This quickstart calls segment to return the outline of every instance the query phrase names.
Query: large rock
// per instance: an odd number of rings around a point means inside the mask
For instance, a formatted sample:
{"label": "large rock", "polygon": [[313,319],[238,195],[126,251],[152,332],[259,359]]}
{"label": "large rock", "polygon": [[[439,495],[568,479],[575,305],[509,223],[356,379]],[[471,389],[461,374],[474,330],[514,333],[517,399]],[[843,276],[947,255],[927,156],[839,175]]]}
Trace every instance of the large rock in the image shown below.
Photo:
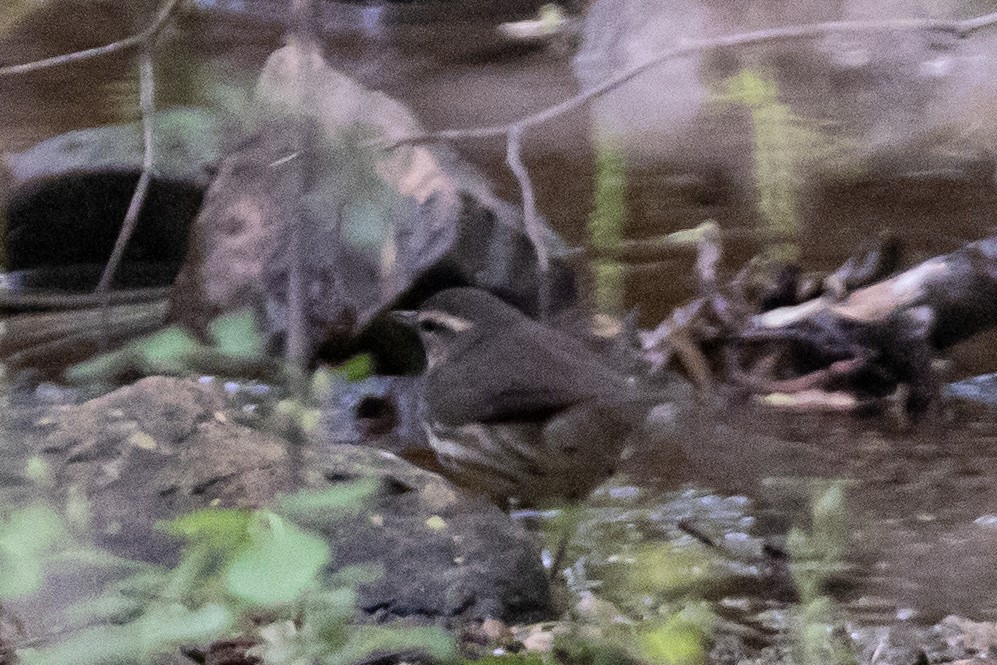
{"label": "large rock", "polygon": [[[238,412],[217,385],[153,376],[82,405],[58,407],[36,420],[18,456],[41,452],[52,465],[60,492],[89,498],[94,542],[121,556],[171,566],[177,561],[180,543],[157,527],[156,523],[207,506],[256,507],[267,505],[292,486],[286,441],[236,423]],[[445,623],[492,616],[517,621],[538,615],[547,609],[547,584],[534,538],[490,503],[464,493],[439,476],[419,469],[388,452],[362,446],[331,444],[305,452],[306,483],[313,488],[325,488],[363,478],[376,477],[379,489],[355,516],[321,526],[334,548],[336,567],[363,563],[382,566],[384,575],[359,587],[359,608],[377,620],[402,617]],[[50,621],[52,612],[93,594],[103,581],[76,574],[56,579],[33,598],[17,603],[15,610],[31,632]],[[17,469],[20,461],[5,460],[4,468]]]}
{"label": "large rock", "polygon": [[[530,310],[537,310],[540,275],[534,250],[524,233],[519,210],[496,197],[486,181],[448,149],[433,144],[391,145],[401,139],[422,134],[422,127],[404,105],[382,93],[369,90],[325,64],[319,52],[293,44],[274,53],[265,66],[256,89],[257,127],[241,149],[224,161],[193,230],[191,246],[173,296],[173,316],[199,331],[219,312],[248,304],[263,313],[267,335],[279,344],[286,332],[293,223],[301,216],[307,329],[312,352],[324,344],[341,345],[394,303],[412,304],[441,288],[462,284],[487,288]],[[566,246],[544,225],[543,234],[552,259],[551,277],[556,303],[571,301],[574,286]],[[300,71],[307,72],[306,100],[294,86]]]}
{"label": "large rock", "polygon": [[[4,285],[9,288],[45,287],[72,291],[92,290],[113,247],[139,177],[143,159],[142,127],[139,121],[71,131],[45,140],[22,152],[3,156],[10,179],[4,234],[4,266],[11,271],[29,271],[9,276]],[[125,253],[119,284],[136,287],[170,285],[184,259],[188,227],[200,208],[203,192],[210,181],[211,166],[219,159],[222,132],[219,118],[201,109],[180,108],[158,112],[154,117],[154,176],[134,233]]]}

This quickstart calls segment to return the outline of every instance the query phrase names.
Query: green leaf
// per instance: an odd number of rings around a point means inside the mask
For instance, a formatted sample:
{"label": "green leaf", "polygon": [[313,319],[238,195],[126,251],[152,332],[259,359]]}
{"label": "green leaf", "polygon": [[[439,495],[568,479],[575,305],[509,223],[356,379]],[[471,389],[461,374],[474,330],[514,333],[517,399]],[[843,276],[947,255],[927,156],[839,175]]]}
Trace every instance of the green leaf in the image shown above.
{"label": "green leaf", "polygon": [[144,640],[155,646],[158,651],[165,647],[171,649],[178,645],[204,643],[214,639],[225,633],[234,623],[235,617],[229,609],[217,603],[209,603],[191,611],[178,604],[156,608],[142,617],[138,623]]}
{"label": "green leaf", "polygon": [[29,594],[39,588],[43,582],[46,557],[59,541],[68,538],[63,523],[57,512],[40,503],[20,509],[13,513],[8,521],[0,524],[0,598],[14,598]]}
{"label": "green leaf", "polygon": [[149,373],[159,371],[180,372],[190,365],[190,360],[202,345],[189,333],[181,328],[173,326],[151,336],[142,339],[135,343],[135,348],[141,363],[141,369]]}
{"label": "green leaf", "polygon": [[229,610],[217,604],[209,604],[193,611],[177,604],[155,608],[137,620],[122,626],[102,626],[81,631],[69,639],[51,647],[36,650],[25,649],[18,652],[23,665],[102,665],[110,663],[147,662],[155,655],[171,651],[184,644],[206,643],[221,636],[234,624],[235,618]]}
{"label": "green leaf", "polygon": [[650,662],[671,664],[702,663],[706,660],[702,633],[696,626],[677,615],[669,619],[664,625],[639,635],[638,642]]}
{"label": "green leaf", "polygon": [[307,640],[295,626],[293,622],[285,621],[263,626],[259,631],[262,643],[250,649],[249,653],[260,658],[268,665],[312,665],[315,661],[321,646],[313,640]]}
{"label": "green leaf", "polygon": [[191,364],[191,360],[203,346],[187,332],[178,326],[173,326],[157,333],[139,339],[114,352],[100,355],[88,361],[74,365],[66,371],[67,379],[76,383],[105,381],[132,369],[136,369],[146,374],[158,373],[177,374],[183,373]]}
{"label": "green leaf", "polygon": [[209,508],[189,513],[166,523],[164,528],[169,533],[183,537],[195,543],[203,543],[212,549],[221,550],[229,550],[240,547],[246,541],[247,531],[253,518],[252,511],[245,509]]}
{"label": "green leaf", "polygon": [[25,467],[25,476],[31,481],[40,486],[48,486],[51,480],[51,475],[49,465],[43,457],[35,455],[27,460]]}
{"label": "green leaf", "polygon": [[150,572],[158,573],[161,569],[149,563],[117,556],[107,551],[85,545],[71,543],[68,547],[50,556],[49,561],[54,565],[64,569],[69,567],[110,570],[122,572],[135,571],[139,574]]}
{"label": "green leaf", "polygon": [[310,596],[302,629],[302,636],[306,641],[319,642],[323,651],[338,650],[350,639],[350,625],[353,621],[356,613],[357,595],[354,589],[345,587],[324,592]]}
{"label": "green leaf", "polygon": [[[547,662],[542,654],[534,652],[525,652],[521,653],[511,653],[500,655],[487,655],[473,660],[474,665],[546,665]],[[562,661],[559,658],[557,662],[585,662],[583,661],[576,661],[569,659]],[[621,659],[615,662],[614,665],[625,665]]]}
{"label": "green leaf", "polygon": [[208,329],[209,334],[219,352],[226,355],[242,359],[258,359],[265,355],[263,340],[253,311],[247,308],[233,313],[220,316],[210,322]]}
{"label": "green leaf", "polygon": [[133,348],[126,346],[125,348],[109,353],[99,355],[87,361],[75,364],[66,370],[65,375],[69,382],[79,384],[94,384],[109,380],[114,377],[122,375],[125,371],[139,363]]}
{"label": "green leaf", "polygon": [[452,636],[442,629],[433,627],[407,628],[390,628],[378,626],[364,626],[353,629],[346,643],[320,660],[323,665],[348,665],[365,659],[374,654],[388,654],[418,652],[427,656],[429,660],[448,662],[456,659],[456,649]]}
{"label": "green leaf", "polygon": [[630,581],[640,591],[656,593],[674,593],[687,589],[703,579],[709,579],[715,571],[711,557],[700,550],[687,550],[666,544],[645,546],[638,549]]}
{"label": "green leaf", "polygon": [[347,381],[354,382],[358,382],[368,378],[373,375],[374,371],[373,359],[370,354],[364,353],[352,357],[336,369]]}
{"label": "green leaf", "polygon": [[348,483],[343,483],[327,489],[301,491],[278,498],[277,504],[279,513],[292,520],[303,524],[320,526],[350,514],[355,514],[364,508],[368,500],[376,493],[380,486],[379,480],[372,478],[368,478]]}
{"label": "green leaf", "polygon": [[321,569],[331,560],[330,546],[322,539],[310,534],[270,512],[260,511],[254,517],[254,521],[249,530],[251,543],[235,556],[224,573],[226,588],[235,597],[249,604],[268,607],[286,605],[300,598],[304,592],[313,586]]}
{"label": "green leaf", "polygon": [[66,618],[70,625],[90,625],[98,623],[124,623],[136,619],[141,613],[146,603],[146,599],[131,597],[116,593],[99,595],[94,598],[75,603],[66,610]]}

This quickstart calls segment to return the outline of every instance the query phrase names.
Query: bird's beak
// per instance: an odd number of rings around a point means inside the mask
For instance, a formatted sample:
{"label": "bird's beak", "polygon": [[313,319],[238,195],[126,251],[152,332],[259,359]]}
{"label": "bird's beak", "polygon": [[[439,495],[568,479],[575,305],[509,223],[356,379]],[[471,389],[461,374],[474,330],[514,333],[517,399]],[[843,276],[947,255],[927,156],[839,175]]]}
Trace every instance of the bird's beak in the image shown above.
{"label": "bird's beak", "polygon": [[390,317],[396,321],[410,327],[414,327],[418,319],[418,311],[414,310],[395,310],[390,313]]}

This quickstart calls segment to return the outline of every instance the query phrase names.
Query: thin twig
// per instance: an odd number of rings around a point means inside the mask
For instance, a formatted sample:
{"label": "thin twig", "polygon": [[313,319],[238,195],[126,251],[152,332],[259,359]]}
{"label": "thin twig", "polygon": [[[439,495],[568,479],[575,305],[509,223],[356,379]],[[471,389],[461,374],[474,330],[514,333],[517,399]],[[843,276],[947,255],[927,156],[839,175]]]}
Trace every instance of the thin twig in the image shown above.
{"label": "thin twig", "polygon": [[508,133],[507,142],[507,164],[519,183],[522,197],[523,211],[523,222],[526,233],[536,249],[538,263],[542,273],[547,273],[549,266],[549,259],[537,210],[534,193],[528,172],[521,158],[521,142],[522,128],[516,127]]}
{"label": "thin twig", "polygon": [[997,24],[997,12],[962,21],[948,21],[929,19],[904,19],[873,21],[841,21],[782,27],[707,39],[690,41],[630,67],[601,83],[555,105],[509,123],[466,129],[431,132],[402,138],[387,146],[387,150],[402,146],[435,141],[502,136],[517,129],[537,126],[580,107],[589,101],[614,89],[647,70],[668,60],[702,51],[846,32],[874,32],[896,30],[933,30],[952,33],[958,37],[965,37],[978,30]]}
{"label": "thin twig", "polygon": [[[125,249],[137,223],[152,178],[154,159],[154,99],[153,44],[149,41],[141,51],[139,67],[140,73],[140,106],[142,121],[144,148],[142,171],[108,262],[105,266],[96,290],[97,294],[107,295],[110,289],[110,285],[123,257]],[[105,307],[108,301],[104,298]]]}
{"label": "thin twig", "polygon": [[110,54],[142,46],[143,44],[155,42],[165,28],[176,9],[183,0],[167,0],[161,8],[153,22],[144,30],[125,39],[101,46],[52,57],[28,63],[0,67],[0,77],[21,74]]}

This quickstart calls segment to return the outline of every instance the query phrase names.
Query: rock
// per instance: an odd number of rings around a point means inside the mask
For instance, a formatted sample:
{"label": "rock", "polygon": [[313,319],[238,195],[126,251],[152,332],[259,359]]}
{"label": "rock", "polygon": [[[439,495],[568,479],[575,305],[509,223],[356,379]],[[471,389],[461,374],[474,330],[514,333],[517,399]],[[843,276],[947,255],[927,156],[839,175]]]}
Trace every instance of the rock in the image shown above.
{"label": "rock", "polygon": [[[389,146],[401,139],[422,134],[422,127],[406,107],[383,93],[369,90],[325,64],[320,54],[292,44],[272,54],[259,78],[255,100],[259,122],[240,150],[224,160],[194,227],[188,257],[173,292],[173,317],[200,332],[217,313],[246,305],[258,308],[272,346],[279,345],[286,334],[292,221],[301,213],[307,337],[313,353],[321,346],[341,348],[393,304],[412,306],[437,290],[462,283],[487,288],[528,310],[537,311],[539,276],[534,250],[523,230],[519,210],[497,198],[485,180],[448,149],[429,144]],[[570,304],[574,294],[574,279],[568,264],[568,249],[546,225],[543,232],[552,260],[550,278],[556,304]],[[298,66],[309,69],[309,102],[301,107],[291,83]],[[303,190],[299,179],[304,171],[310,175]]]}
{"label": "rock", "polygon": [[[415,307],[428,296],[449,286],[472,285],[488,289],[531,313],[538,312],[542,281],[555,309],[572,304],[576,293],[570,251],[546,224],[539,222],[551,264],[548,274],[540,274],[534,247],[523,230],[520,210],[497,197],[485,179],[449,149],[433,144],[389,145],[424,131],[409,109],[387,95],[367,89],[325,64],[320,54],[292,45],[276,51],[263,68],[243,140],[221,163],[201,205],[206,166],[217,153],[218,131],[207,115],[191,111],[157,116],[157,171],[135,236],[129,243],[118,285],[172,286],[166,318],[207,339],[208,326],[219,315],[249,307],[256,313],[269,352],[279,352],[288,334],[292,268],[299,256],[303,273],[304,357],[338,361],[361,350],[405,356],[380,368],[399,373],[414,371],[421,352],[413,336],[382,316],[391,307]],[[16,301],[20,288],[41,286],[77,292],[93,289],[113,245],[137,178],[136,125],[65,134],[10,159],[13,173],[30,181],[8,206],[8,266],[31,271],[7,277]],[[23,320],[17,334],[0,335],[0,354],[15,370],[45,362],[48,376],[81,359],[40,345],[56,337],[50,330],[91,338],[95,325],[71,316],[61,322]],[[311,67],[309,104],[298,109],[292,82],[297,66]],[[80,168],[56,179],[39,175],[57,169],[51,162],[62,155]],[[127,342],[128,334],[111,325],[115,347]],[[300,250],[291,246],[299,214],[302,221]],[[113,152],[106,142],[119,141],[126,149]],[[162,315],[155,315],[149,326],[163,325]]]}
{"label": "rock", "polygon": [[[143,148],[141,123],[134,122],[71,131],[41,142],[23,152],[6,156],[4,162],[10,174],[10,192],[6,203],[5,268],[16,272],[6,277],[5,288],[49,288],[81,293],[93,289],[114,245],[141,171]],[[211,166],[218,160],[222,133],[219,119],[205,110],[182,108],[159,112],[154,116],[154,175],[133,236],[128,244],[117,284],[130,287],[168,286],[175,277],[186,252],[187,229],[200,208],[203,191],[210,181]]]}
{"label": "rock", "polygon": [[[16,184],[63,176],[72,173],[116,173],[141,171],[143,156],[143,140],[141,122],[130,122],[121,124],[75,130],[47,139],[20,153],[5,156],[4,161]],[[200,188],[207,187],[211,177],[211,166],[220,156],[221,130],[219,118],[200,108],[175,108],[158,112],[154,119],[154,147],[156,176],[164,180],[187,182]]]}
{"label": "rock", "polygon": [[387,452],[373,448],[338,444],[326,446],[312,465],[329,484],[372,475],[382,480],[370,514],[338,522],[326,531],[335,545],[338,566],[374,561],[384,564],[384,576],[360,589],[360,608],[379,617],[403,616],[485,618],[500,618],[509,622],[538,617],[547,610],[548,583],[534,538],[483,497],[471,497],[439,476],[416,467]]}
{"label": "rock", "polygon": [[213,503],[231,507],[258,507],[266,504],[278,493],[291,488],[283,440],[223,421],[226,403],[221,393],[193,381],[159,377],[151,377],[77,406],[64,407],[56,412],[47,432],[40,437],[39,446],[56,468],[60,486],[81,491],[92,503],[94,534],[98,543],[119,555],[172,566],[178,554],[177,541],[155,528],[155,523]]}
{"label": "rock", "polygon": [[[233,423],[224,393],[213,384],[159,377],[151,377],[81,405],[58,407],[47,417],[32,416],[37,424],[28,447],[41,452],[55,470],[56,487],[68,496],[85,496],[89,501],[94,542],[119,556],[165,565],[176,565],[180,542],[155,527],[156,523],[204,507],[257,507],[271,505],[276,496],[292,488],[286,440]],[[331,444],[305,450],[306,485],[317,490],[371,476],[379,481],[375,495],[354,515],[331,524],[318,525],[334,547],[336,568],[357,564],[381,566],[385,574],[358,588],[360,609],[378,621],[400,617],[446,623],[493,617],[511,621],[538,616],[547,609],[547,581],[534,537],[489,502],[466,494],[441,477],[418,468],[385,451],[362,446]],[[75,577],[48,593],[48,602],[59,608],[92,593],[98,582]],[[20,604],[17,612],[32,628],[54,609]]]}

